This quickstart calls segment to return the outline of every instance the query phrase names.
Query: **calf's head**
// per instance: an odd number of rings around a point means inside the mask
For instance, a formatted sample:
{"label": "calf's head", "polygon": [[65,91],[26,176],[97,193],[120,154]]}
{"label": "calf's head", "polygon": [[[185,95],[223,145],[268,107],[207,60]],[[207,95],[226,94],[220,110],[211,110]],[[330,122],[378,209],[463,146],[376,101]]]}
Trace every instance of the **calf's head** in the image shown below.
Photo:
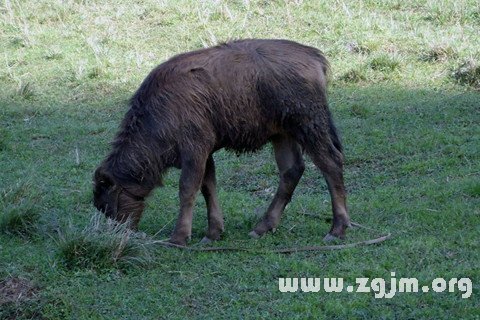
{"label": "calf's head", "polygon": [[121,223],[128,222],[128,226],[133,229],[136,229],[144,208],[144,197],[135,194],[132,187],[124,187],[110,174],[102,167],[99,167],[95,172],[93,182],[93,188],[94,204],[97,209],[106,215],[106,217]]}

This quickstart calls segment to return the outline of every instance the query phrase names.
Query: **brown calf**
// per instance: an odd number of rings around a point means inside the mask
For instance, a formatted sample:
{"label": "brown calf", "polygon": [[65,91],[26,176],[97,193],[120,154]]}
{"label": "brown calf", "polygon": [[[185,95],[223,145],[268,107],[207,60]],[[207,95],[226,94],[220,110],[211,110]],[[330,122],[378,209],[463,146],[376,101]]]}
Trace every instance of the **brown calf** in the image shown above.
{"label": "brown calf", "polygon": [[224,229],[223,217],[216,194],[215,166],[212,154],[223,147],[236,152],[249,152],[257,150],[268,142],[272,142],[280,175],[279,187],[265,215],[249,235],[259,237],[278,226],[282,212],[289,201],[304,170],[303,151],[307,153],[326,179],[332,199],[333,223],[327,238],[344,237],[346,228],[350,225],[343,179],[343,159],[342,148],[327,104],[326,89],[328,62],[319,50],[287,40],[239,40],[209,48],[177,55],[154,69],[143,82],[131,100],[131,106],[122,122],[110,153],[94,173],[94,205],[109,217],[121,222],[131,220],[132,228],[136,228],[144,208],[144,200],[156,186],[161,185],[162,175],[168,167],[181,168],[180,187],[180,212],[170,242],[183,245],[191,235],[193,208],[196,195],[199,189],[205,198],[208,212],[208,229],[205,241],[219,239]]}

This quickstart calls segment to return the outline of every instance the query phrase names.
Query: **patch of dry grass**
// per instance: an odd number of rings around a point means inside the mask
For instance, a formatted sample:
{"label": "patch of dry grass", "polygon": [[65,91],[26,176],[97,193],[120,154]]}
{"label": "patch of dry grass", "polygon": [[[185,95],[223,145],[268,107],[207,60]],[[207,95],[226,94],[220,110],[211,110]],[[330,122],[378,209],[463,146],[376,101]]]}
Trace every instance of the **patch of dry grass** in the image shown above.
{"label": "patch of dry grass", "polygon": [[123,224],[114,223],[113,221],[105,219],[102,215],[95,213],[92,217],[89,225],[82,230],[78,230],[72,226],[68,230],[59,231],[57,243],[57,255],[63,264],[68,269],[93,269],[98,270],[116,268],[124,270],[130,267],[146,266],[153,261],[152,253],[154,249],[153,243],[141,237],[127,228],[128,222]]}

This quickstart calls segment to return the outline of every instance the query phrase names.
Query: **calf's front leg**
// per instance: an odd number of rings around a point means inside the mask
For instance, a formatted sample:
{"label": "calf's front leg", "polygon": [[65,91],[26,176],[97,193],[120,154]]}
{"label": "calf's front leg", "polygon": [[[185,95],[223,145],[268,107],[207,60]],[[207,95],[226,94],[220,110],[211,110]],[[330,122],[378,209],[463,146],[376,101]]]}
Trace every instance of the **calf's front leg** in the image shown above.
{"label": "calf's front leg", "polygon": [[179,185],[180,211],[174,230],[169,241],[172,243],[180,245],[186,245],[187,240],[191,237],[193,213],[193,208],[196,196],[201,186],[204,175],[206,162],[206,157],[202,158],[197,156],[195,157],[191,156],[183,157],[181,167],[181,173]]}

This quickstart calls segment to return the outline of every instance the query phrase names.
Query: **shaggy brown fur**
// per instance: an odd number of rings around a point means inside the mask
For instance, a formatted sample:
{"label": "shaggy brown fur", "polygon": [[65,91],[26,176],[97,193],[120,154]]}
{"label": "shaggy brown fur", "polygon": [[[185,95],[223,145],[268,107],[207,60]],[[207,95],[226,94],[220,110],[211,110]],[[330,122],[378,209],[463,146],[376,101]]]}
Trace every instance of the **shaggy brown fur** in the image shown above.
{"label": "shaggy brown fur", "polygon": [[131,106],[122,122],[111,152],[96,171],[94,178],[94,203],[97,208],[118,221],[131,220],[133,229],[137,226],[144,208],[144,200],[156,186],[161,185],[162,174],[169,167],[181,168],[180,187],[180,213],[170,241],[177,244],[185,244],[191,233],[194,200],[199,189],[206,199],[209,226],[205,240],[217,240],[224,229],[222,214],[216,194],[215,166],[212,155],[216,150],[224,148],[238,152],[254,152],[270,141],[273,145],[280,174],[280,184],[272,202],[263,218],[249,235],[257,237],[275,229],[286,206],[304,170],[303,149],[325,176],[332,199],[333,223],[328,237],[344,237],[346,228],[350,225],[345,198],[342,148],[327,105],[326,90],[328,62],[318,49],[285,40],[241,40],[175,56],[157,67],[149,74],[131,100]]}

